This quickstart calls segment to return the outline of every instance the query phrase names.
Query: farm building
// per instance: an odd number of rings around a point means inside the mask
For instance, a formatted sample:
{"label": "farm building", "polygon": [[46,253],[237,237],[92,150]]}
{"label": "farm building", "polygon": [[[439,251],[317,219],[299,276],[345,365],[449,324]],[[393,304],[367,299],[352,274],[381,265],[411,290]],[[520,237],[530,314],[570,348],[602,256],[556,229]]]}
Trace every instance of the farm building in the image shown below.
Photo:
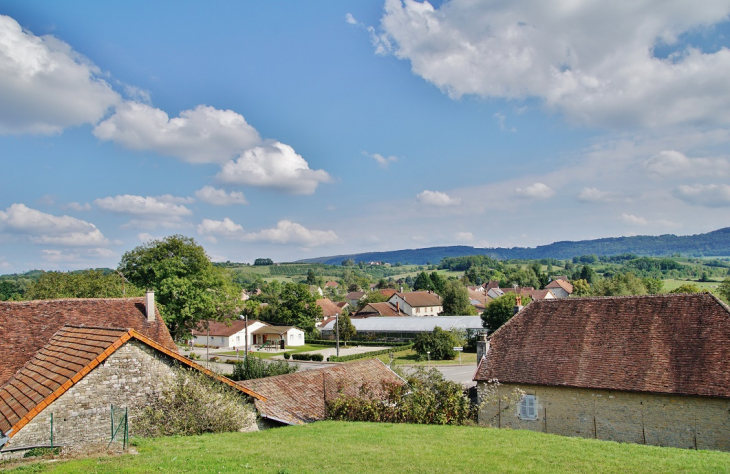
{"label": "farm building", "polygon": [[112,439],[114,408],[128,423],[116,418],[118,435],[120,422],[128,433],[134,434],[133,422],[142,408],[164,390],[175,377],[184,377],[192,371],[201,371],[241,392],[241,414],[247,416],[245,423],[251,430],[257,428],[252,400],[261,396],[209,371],[180,355],[158,313],[154,308],[154,299],[149,293],[147,298],[80,300],[76,299],[9,303],[0,303],[0,330],[7,336],[0,353],[4,362],[0,376],[0,458],[20,456],[32,446],[61,446],[68,449],[82,449],[108,446]]}
{"label": "farm building", "polygon": [[192,331],[193,339],[194,344],[206,345],[232,349],[245,347],[246,343],[246,334],[248,334],[248,342],[249,346],[253,345],[253,331],[269,324],[254,320],[248,320],[248,322],[239,319],[226,322],[212,321],[202,322],[197,329]]}
{"label": "farm building", "polygon": [[[730,450],[730,329],[730,308],[710,294],[678,294],[619,297],[554,299],[533,302],[495,332],[477,353],[485,352],[474,378],[484,394],[491,380],[498,380],[497,396],[479,412],[479,424],[617,441],[698,449]],[[518,387],[525,394],[509,403],[504,399]]]}
{"label": "farm building", "polygon": [[[351,321],[357,332],[355,339],[360,340],[395,341],[401,341],[413,339],[418,333],[431,332],[438,326],[445,330],[460,329],[466,330],[470,335],[482,329],[482,319],[478,316],[443,316],[423,317],[393,316],[387,317],[352,318]],[[322,337],[326,339],[334,339],[334,321],[331,321],[321,328]]]}

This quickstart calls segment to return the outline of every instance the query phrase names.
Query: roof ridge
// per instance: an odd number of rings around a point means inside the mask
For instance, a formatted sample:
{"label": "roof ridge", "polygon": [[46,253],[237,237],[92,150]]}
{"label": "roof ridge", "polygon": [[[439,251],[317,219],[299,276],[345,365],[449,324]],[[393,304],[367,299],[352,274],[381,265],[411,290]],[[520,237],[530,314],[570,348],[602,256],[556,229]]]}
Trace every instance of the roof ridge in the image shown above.
{"label": "roof ridge", "polygon": [[144,301],[144,297],[138,297],[110,298],[64,298],[42,299],[31,300],[15,301],[0,301],[0,304],[16,305],[35,304],[40,303],[63,302],[95,301],[130,301],[135,300]]}

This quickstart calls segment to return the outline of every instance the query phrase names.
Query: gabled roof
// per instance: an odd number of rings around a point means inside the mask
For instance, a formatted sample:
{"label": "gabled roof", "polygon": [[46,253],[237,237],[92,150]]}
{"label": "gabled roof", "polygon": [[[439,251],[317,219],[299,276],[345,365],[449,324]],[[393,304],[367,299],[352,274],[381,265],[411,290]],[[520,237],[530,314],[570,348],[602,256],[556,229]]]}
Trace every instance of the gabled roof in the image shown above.
{"label": "gabled roof", "polygon": [[487,356],[480,363],[474,379],[481,381],[496,379],[501,383],[527,384],[720,397],[730,398],[730,310],[711,294],[689,294],[555,299],[535,301],[521,311],[492,335]]}
{"label": "gabled roof", "polygon": [[434,293],[426,291],[417,291],[411,292],[397,293],[390,298],[388,302],[392,301],[396,295],[400,297],[412,307],[422,307],[441,306],[442,302],[440,296]]}
{"label": "gabled roof", "polygon": [[360,395],[360,387],[366,384],[378,394],[383,383],[403,385],[403,380],[376,358],[353,362],[319,369],[302,371],[290,374],[237,382],[241,385],[264,396],[266,401],[255,400],[256,407],[261,416],[286,424],[302,424],[325,419],[325,405],[327,401],[335,400],[340,392],[349,395]]}
{"label": "gabled roof", "polygon": [[[193,330],[191,334],[198,336],[216,336],[229,337],[239,332],[243,331],[246,327],[246,321],[238,319],[236,320],[231,320],[226,322],[214,321],[208,321],[209,327],[209,332],[205,326],[205,322],[200,323],[197,329]],[[255,323],[268,324],[255,320],[248,320],[248,324],[249,326]]]}
{"label": "gabled roof", "polygon": [[105,360],[130,339],[135,339],[170,357],[187,366],[203,372],[210,376],[255,398],[264,400],[264,397],[209,370],[170,350],[132,329],[64,326],[0,388],[0,432],[12,436],[48,406]]}
{"label": "gabled roof", "polygon": [[556,289],[561,288],[569,294],[573,293],[573,285],[565,280],[559,279],[555,279],[548,284],[545,288],[548,289]]}
{"label": "gabled roof", "polygon": [[402,311],[399,312],[397,308],[390,303],[386,302],[382,302],[378,303],[370,303],[365,306],[359,311],[354,316],[374,315],[381,316],[408,316]]}
{"label": "gabled roof", "polygon": [[345,295],[345,299],[348,300],[359,300],[366,295],[366,293],[361,291],[353,291],[355,292],[350,292]]}
{"label": "gabled roof", "polygon": [[341,313],[343,310],[328,298],[316,299],[316,303],[322,310],[324,318],[331,317]]}
{"label": "gabled roof", "polygon": [[169,350],[177,352],[177,348],[173,341],[158,311],[153,322],[148,322],[143,298],[128,298],[126,299],[67,299],[14,302],[0,302],[0,332],[2,339],[0,346],[0,386],[4,383],[45,345],[53,335],[65,325],[132,328],[141,334],[157,342]]}
{"label": "gabled roof", "polygon": [[328,281],[325,283],[325,287],[331,288],[335,288],[339,286],[339,285],[337,282],[333,281]]}
{"label": "gabled roof", "polygon": [[387,298],[389,298],[394,294],[398,292],[394,289],[390,288],[386,288],[384,289],[380,289],[379,292],[381,294]]}
{"label": "gabled roof", "polygon": [[276,334],[280,335],[285,333],[292,328],[297,329],[292,326],[272,326],[265,326],[255,330],[250,334]]}

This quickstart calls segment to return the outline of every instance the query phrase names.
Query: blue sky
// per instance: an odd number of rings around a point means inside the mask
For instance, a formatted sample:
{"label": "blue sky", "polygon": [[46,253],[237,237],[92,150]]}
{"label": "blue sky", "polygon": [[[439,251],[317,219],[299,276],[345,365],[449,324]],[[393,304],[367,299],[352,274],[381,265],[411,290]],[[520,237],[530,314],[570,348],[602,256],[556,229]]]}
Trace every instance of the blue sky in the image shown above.
{"label": "blue sky", "polygon": [[558,2],[422,2],[390,0],[322,2],[174,2],[0,1],[0,272],[116,266],[123,252],[152,239],[178,233],[196,238],[215,260],[252,261],[259,256],[285,261],[315,256],[442,245],[533,246],[557,241],[640,234],[695,234],[730,225],[730,34],[728,1]]}

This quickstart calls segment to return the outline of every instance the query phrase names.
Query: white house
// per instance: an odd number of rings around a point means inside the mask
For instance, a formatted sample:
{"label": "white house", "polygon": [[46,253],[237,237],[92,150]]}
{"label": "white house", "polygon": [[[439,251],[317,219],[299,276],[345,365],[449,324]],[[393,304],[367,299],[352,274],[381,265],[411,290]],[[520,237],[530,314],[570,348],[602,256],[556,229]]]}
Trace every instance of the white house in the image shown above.
{"label": "white house", "polygon": [[553,279],[545,288],[552,291],[556,298],[566,298],[570,296],[573,292],[573,285],[569,282],[565,280],[559,279]]}
{"label": "white house", "polygon": [[395,293],[389,298],[388,302],[409,316],[437,316],[443,309],[441,297],[434,293],[429,291],[416,291],[418,292]]}
{"label": "white house", "polygon": [[280,348],[283,342],[284,347],[289,346],[301,346],[305,344],[304,331],[292,326],[272,326],[266,325],[253,331],[253,342],[255,345],[274,344]]}
{"label": "white house", "polygon": [[[207,321],[202,321],[196,330],[192,330],[193,340],[194,343],[208,346],[215,346],[232,349],[237,348],[244,348],[246,344],[246,321],[242,320],[234,320],[229,322]],[[258,320],[248,320],[248,343],[251,347],[254,343],[253,332],[260,328],[269,325]]]}

